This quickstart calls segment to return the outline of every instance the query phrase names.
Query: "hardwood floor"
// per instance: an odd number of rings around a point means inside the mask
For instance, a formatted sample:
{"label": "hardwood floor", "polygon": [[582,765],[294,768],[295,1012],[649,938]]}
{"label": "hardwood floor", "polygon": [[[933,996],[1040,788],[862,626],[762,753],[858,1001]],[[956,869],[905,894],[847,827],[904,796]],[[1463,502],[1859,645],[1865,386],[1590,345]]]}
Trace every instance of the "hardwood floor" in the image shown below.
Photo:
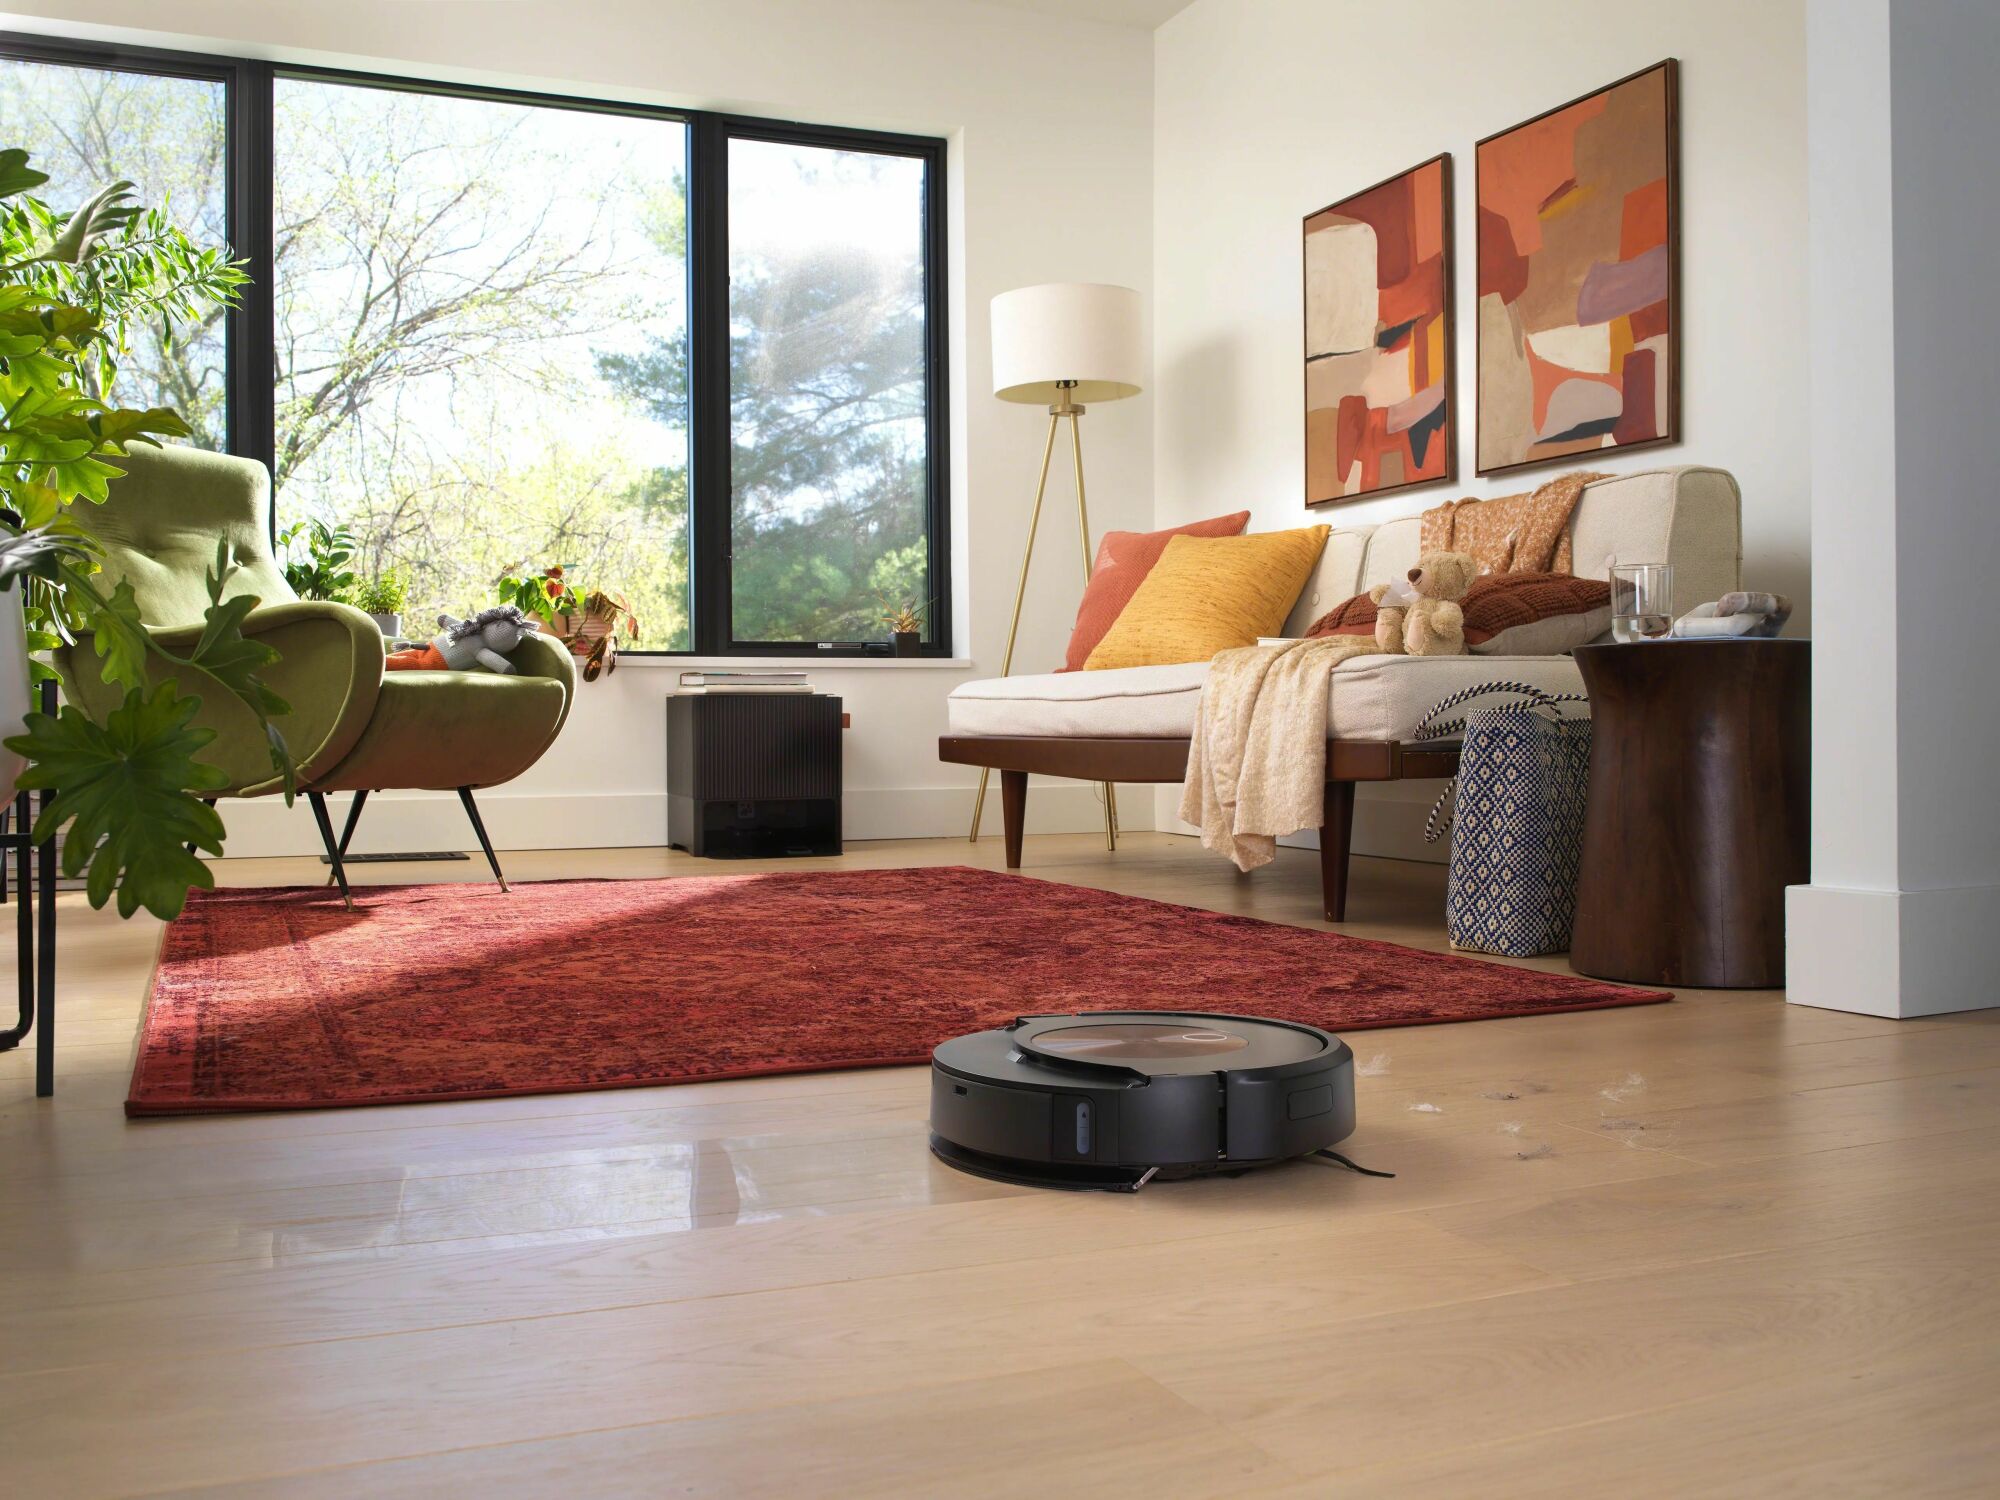
{"label": "hardwood floor", "polygon": [[[1370,1495],[1977,1495],[2000,1480],[2000,1011],[1901,1024],[1786,1006],[1777,994],[1686,992],[1672,1005],[1351,1035],[1361,1074],[1354,1156],[1393,1182],[1301,1162],[1235,1181],[1157,1185],[1134,1197],[1035,1193],[954,1174],[927,1155],[923,1070],[881,1070],[630,1091],[358,1110],[127,1122],[119,1111],[159,924],[108,918],[63,897],[58,1097],[33,1100],[28,1056],[0,1054],[0,1490],[21,1495],[548,1496]],[[1139,834],[1112,856],[1091,836],[1031,838],[1026,874],[1317,926],[1316,857],[1295,851],[1248,879],[1178,838]],[[1345,932],[1440,948],[1441,871],[1358,860]],[[512,878],[712,872],[716,866],[657,849],[510,855]],[[996,839],[854,844],[843,865],[1001,864]],[[218,869],[225,884],[277,884],[322,878],[307,861],[235,861]],[[468,866],[363,868],[362,878],[482,878]]]}

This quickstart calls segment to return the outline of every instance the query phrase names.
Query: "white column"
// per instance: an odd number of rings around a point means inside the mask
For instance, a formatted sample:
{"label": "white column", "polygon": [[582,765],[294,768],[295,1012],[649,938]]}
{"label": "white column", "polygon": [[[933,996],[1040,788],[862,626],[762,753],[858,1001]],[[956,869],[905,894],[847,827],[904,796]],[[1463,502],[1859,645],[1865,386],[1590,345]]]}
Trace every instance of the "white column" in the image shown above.
{"label": "white column", "polygon": [[2000,50],[2000,7],[1987,0],[1817,0],[1808,9],[1807,46],[1814,682],[1812,884],[1789,891],[1788,992],[1792,1002],[1903,1018],[2000,1004],[1992,957],[2000,931],[2000,796],[1990,772],[2000,754],[2000,353],[2000,94],[1989,75]]}

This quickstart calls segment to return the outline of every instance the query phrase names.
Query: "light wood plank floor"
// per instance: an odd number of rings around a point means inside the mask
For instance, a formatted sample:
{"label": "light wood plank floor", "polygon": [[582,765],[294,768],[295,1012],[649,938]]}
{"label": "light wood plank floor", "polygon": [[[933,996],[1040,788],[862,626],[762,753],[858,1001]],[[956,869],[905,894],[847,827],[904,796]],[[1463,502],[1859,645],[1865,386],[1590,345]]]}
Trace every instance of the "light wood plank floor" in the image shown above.
{"label": "light wood plank floor", "polygon": [[[602,1496],[1889,1495],[1992,1494],[2000,1474],[2000,1012],[1900,1024],[1786,1006],[1776,994],[1686,993],[1671,1006],[1352,1035],[1361,1073],[1356,1158],[1400,1174],[1383,1182],[1304,1162],[1234,1181],[1158,1185],[1134,1197],[1034,1193],[952,1174],[926,1154],[924,1071],[904,1069],[416,1107],[126,1123],[119,1111],[159,924],[115,921],[64,897],[58,1098],[34,1101],[26,1055],[0,1055],[0,1487],[6,1495]],[[1312,925],[1317,866],[1303,853],[1247,879],[1177,838],[1136,834],[1113,857],[1086,836],[1031,839],[1028,874]],[[1440,948],[1441,871],[1361,860],[1348,932]],[[714,873],[716,866],[658,849],[511,855],[516,879]],[[991,840],[855,844],[845,866],[1002,862]],[[230,861],[224,882],[274,885],[319,877],[307,861]],[[478,878],[477,867],[404,867],[362,878]]]}

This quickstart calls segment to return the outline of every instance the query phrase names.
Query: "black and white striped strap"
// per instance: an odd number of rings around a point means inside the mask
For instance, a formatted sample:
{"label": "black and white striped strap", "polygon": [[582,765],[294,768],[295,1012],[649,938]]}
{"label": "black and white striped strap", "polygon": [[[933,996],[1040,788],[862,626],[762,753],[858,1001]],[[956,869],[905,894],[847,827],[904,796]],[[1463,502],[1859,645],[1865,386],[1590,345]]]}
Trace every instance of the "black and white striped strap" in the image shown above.
{"label": "black and white striped strap", "polygon": [[1471,686],[1448,696],[1435,705],[1419,723],[1411,738],[1417,741],[1425,741],[1463,732],[1467,726],[1465,716],[1460,716],[1439,722],[1438,716],[1475,698],[1492,693],[1510,692],[1528,699],[1533,707],[1553,707],[1568,702],[1587,702],[1586,695],[1578,693],[1556,695],[1524,682],[1496,682]]}

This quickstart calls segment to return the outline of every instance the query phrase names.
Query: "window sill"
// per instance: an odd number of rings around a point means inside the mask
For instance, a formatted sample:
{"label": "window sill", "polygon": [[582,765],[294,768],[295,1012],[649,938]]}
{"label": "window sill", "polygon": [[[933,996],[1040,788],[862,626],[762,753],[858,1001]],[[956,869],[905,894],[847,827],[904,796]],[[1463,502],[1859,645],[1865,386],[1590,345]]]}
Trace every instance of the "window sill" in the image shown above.
{"label": "window sill", "polygon": [[706,657],[626,652],[619,654],[617,666],[661,669],[734,671],[789,670],[806,669],[829,672],[852,670],[969,670],[974,664],[969,658],[916,657],[806,656],[738,656]]}

